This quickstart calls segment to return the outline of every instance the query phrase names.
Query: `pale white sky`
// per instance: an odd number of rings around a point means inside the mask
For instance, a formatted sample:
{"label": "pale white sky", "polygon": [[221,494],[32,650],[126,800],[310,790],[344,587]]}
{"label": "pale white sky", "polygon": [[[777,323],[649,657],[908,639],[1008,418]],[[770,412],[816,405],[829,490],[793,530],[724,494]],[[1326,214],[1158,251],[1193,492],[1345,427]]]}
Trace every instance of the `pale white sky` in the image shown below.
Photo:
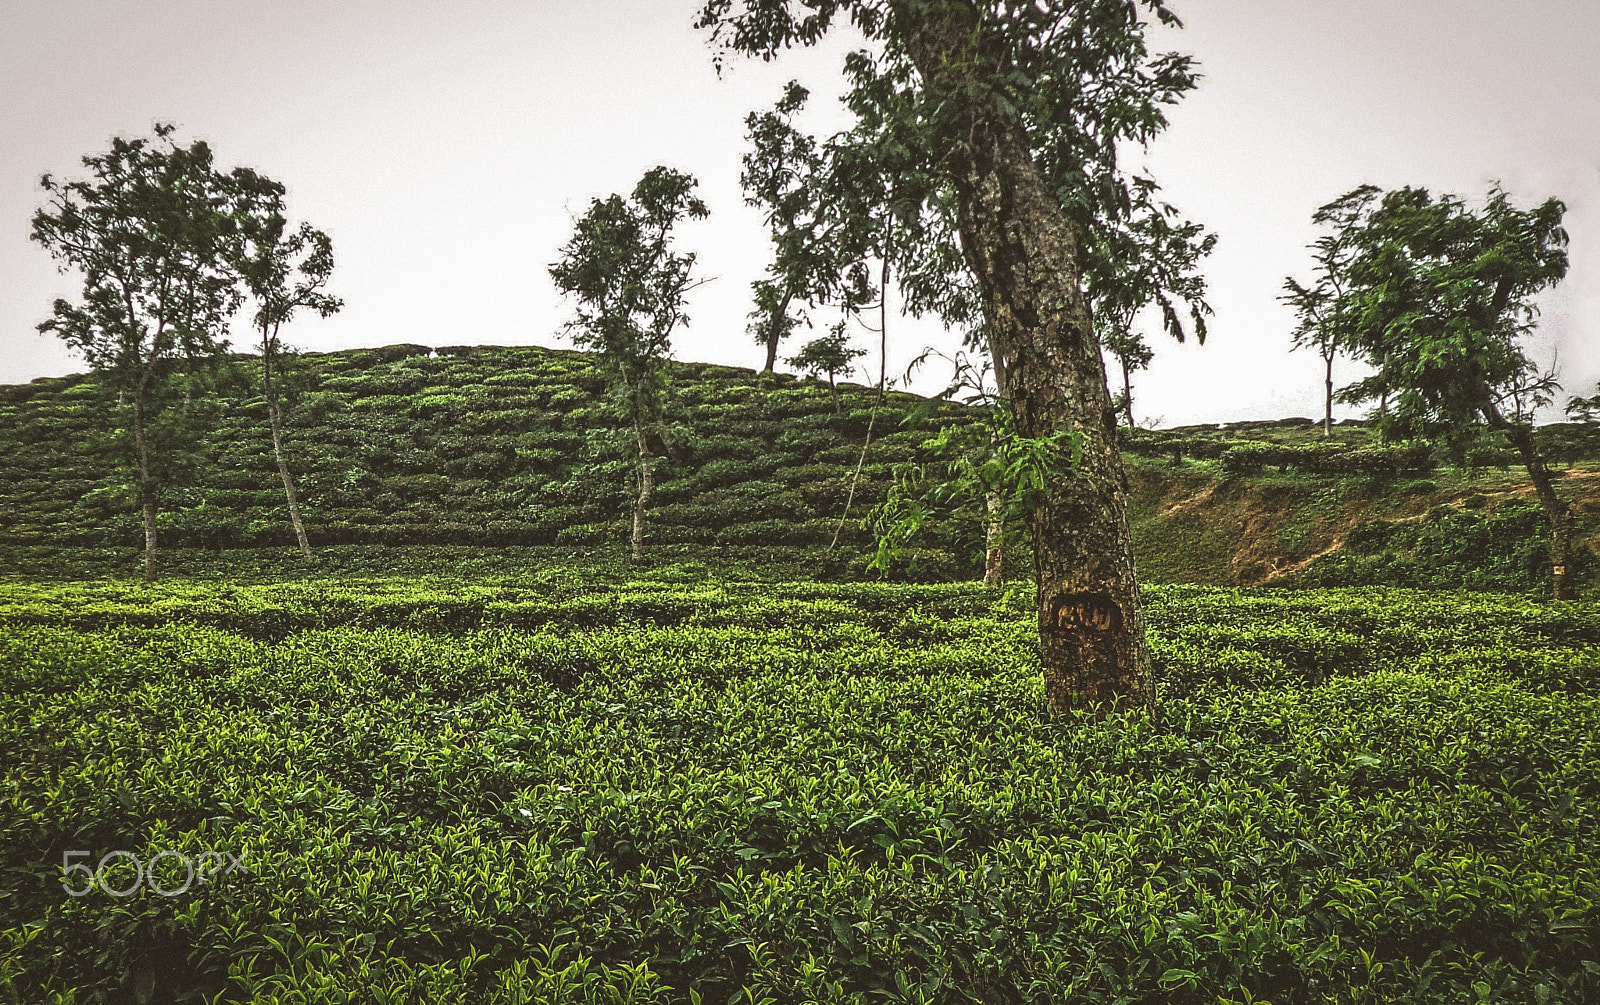
{"label": "pale white sky", "polygon": [[[675,337],[678,358],[758,366],[761,354],[744,332],[750,286],[769,256],[759,212],[742,205],[738,179],[745,113],[769,106],[792,76],[813,88],[813,128],[837,126],[838,68],[848,37],[765,64],[739,61],[718,81],[703,36],[690,29],[695,0],[461,0],[448,4],[403,0],[239,0],[0,0],[0,384],[84,369],[59,341],[34,333],[53,298],[78,289],[27,236],[42,171],[77,177],[81,155],[106,149],[113,134],[144,135],[156,119],[177,122],[180,140],[207,138],[224,167],[245,163],[287,184],[293,212],[332,234],[337,259],[334,289],[348,304],[338,317],[295,322],[287,339],[311,351],[393,343],[566,345],[558,330],[569,313],[545,273],[589,197],[628,189],[645,169],[661,162],[696,174],[713,217],[682,229],[682,242],[717,280],[694,293],[691,328]],[[1187,30],[1160,33],[1155,46],[1194,53],[1206,77],[1147,154],[1137,154],[1186,213],[1221,234],[1207,267],[1216,314],[1207,346],[1178,346],[1156,335],[1157,361],[1135,386],[1136,412],[1162,424],[1321,414],[1320,361],[1286,351],[1291,315],[1275,300],[1286,273],[1305,274],[1313,208],[1358,184],[1420,185],[1477,198],[1498,178],[1522,206],[1555,194],[1568,203],[1572,266],[1567,282],[1545,301],[1541,352],[1559,351],[1569,391],[1588,394],[1600,374],[1600,2],[1585,0],[1174,0]],[[892,374],[928,344],[952,344],[932,326],[893,322]],[[933,391],[944,375],[930,368],[913,388]]]}

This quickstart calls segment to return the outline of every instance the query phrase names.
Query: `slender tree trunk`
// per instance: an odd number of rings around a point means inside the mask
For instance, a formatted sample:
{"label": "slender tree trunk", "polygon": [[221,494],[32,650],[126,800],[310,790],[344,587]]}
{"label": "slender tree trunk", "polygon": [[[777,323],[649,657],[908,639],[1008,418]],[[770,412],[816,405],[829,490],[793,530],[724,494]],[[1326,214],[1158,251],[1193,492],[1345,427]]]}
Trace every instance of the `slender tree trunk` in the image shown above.
{"label": "slender tree trunk", "polygon": [[[1386,416],[1387,412],[1387,404],[1389,396],[1389,389],[1385,385],[1381,390],[1380,401],[1378,411],[1379,418]],[[1386,368],[1387,357],[1387,353],[1383,353],[1380,357],[1378,368],[1381,374]]]}
{"label": "slender tree trunk", "polygon": [[1131,393],[1131,374],[1127,363],[1123,362],[1121,367],[1124,383],[1124,403],[1128,429],[1133,429],[1135,425]]}
{"label": "slender tree trunk", "polygon": [[999,492],[992,490],[986,496],[985,570],[983,583],[986,588],[997,589],[1004,585],[1003,557],[1004,553],[1004,532],[1003,501]]}
{"label": "slender tree trunk", "polygon": [[282,445],[280,412],[272,380],[272,348],[264,336],[263,343],[263,385],[268,407],[270,433],[276,463],[285,493],[287,506],[299,548],[305,562],[310,563],[315,561],[301,516],[293,483]]}
{"label": "slender tree trunk", "polygon": [[836,524],[835,531],[826,551],[831,553],[838,543],[845,523],[851,508],[864,464],[872,439],[878,405],[875,403],[869,415],[869,421],[862,448],[858,457],[858,462],[853,472],[847,495],[846,503]]}
{"label": "slender tree trunk", "polygon": [[[989,588],[1001,588],[1005,579],[1004,561],[1005,511],[1003,499],[997,491],[990,491],[986,496],[985,570],[984,585]],[[995,345],[992,335],[986,335],[986,342],[995,376],[997,389],[997,407],[1009,409],[1010,405],[1006,392],[1007,380],[1007,363]],[[997,440],[998,436],[992,436],[992,442]]]}
{"label": "slender tree trunk", "polygon": [[766,341],[766,355],[763,372],[770,373],[774,371],[779,345],[779,340],[776,331],[772,331]]}
{"label": "slender tree trunk", "polygon": [[836,385],[834,372],[829,371],[828,376],[829,386],[836,415],[841,414],[842,410],[839,394]]}
{"label": "slender tree trunk", "polygon": [[871,411],[864,441],[847,495],[846,505],[841,513],[833,536],[827,549],[830,554],[838,543],[845,522],[850,511],[871,442],[877,412],[884,402],[886,387],[887,361],[887,292],[890,275],[889,255],[886,250],[881,263],[880,276],[880,375],[875,402]]}
{"label": "slender tree trunk", "polygon": [[1154,699],[1142,607],[1133,562],[1126,503],[1127,476],[1116,441],[1117,418],[1108,392],[1103,361],[1080,282],[1079,251],[1073,228],[1033,162],[1022,128],[987,98],[986,69],[997,57],[981,49],[992,43],[977,30],[977,7],[956,0],[934,0],[919,31],[907,39],[907,51],[933,96],[966,107],[961,142],[952,145],[948,156],[957,197],[962,249],[981,291],[996,344],[1008,362],[1008,391],[1019,435],[1038,438],[1069,431],[1081,438],[1082,460],[1076,470],[1057,470],[1028,522],[1036,559],[1042,660],[1047,698],[1053,710],[1147,706]]}
{"label": "slender tree trunk", "polygon": [[787,291],[765,340],[766,354],[763,372],[769,373],[774,371],[783,327],[782,319],[786,315],[787,309],[793,298],[793,291]]}
{"label": "slender tree trunk", "polygon": [[653,492],[653,459],[643,424],[636,417],[634,423],[637,441],[638,459],[638,492],[634,506],[631,539],[631,554],[634,561],[642,559],[645,523],[645,512]]}
{"label": "slender tree trunk", "polygon": [[1491,406],[1490,415],[1491,423],[1504,430],[1520,454],[1551,528],[1552,595],[1554,600],[1576,600],[1576,588],[1570,563],[1571,555],[1572,519],[1570,507],[1555,491],[1550,471],[1536,447],[1531,426],[1506,419]]}
{"label": "slender tree trunk", "polygon": [[1333,423],[1332,410],[1334,392],[1333,387],[1333,355],[1331,352],[1324,356],[1325,364],[1325,403],[1324,432],[1325,438],[1331,438],[1331,428]]}
{"label": "slender tree trunk", "polygon": [[157,575],[157,511],[154,485],[146,427],[146,412],[144,387],[142,383],[134,392],[133,401],[134,419],[133,424],[138,470],[138,497],[141,505],[145,543],[143,574],[145,583],[155,582]]}

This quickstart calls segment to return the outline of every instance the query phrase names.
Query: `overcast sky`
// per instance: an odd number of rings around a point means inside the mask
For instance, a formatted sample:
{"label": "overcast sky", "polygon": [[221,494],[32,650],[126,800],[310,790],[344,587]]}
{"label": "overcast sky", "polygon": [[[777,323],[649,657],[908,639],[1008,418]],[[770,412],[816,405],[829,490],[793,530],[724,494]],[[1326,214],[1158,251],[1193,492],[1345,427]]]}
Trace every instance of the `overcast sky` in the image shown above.
{"label": "overcast sky", "polygon": [[[750,287],[769,257],[760,213],[742,205],[738,179],[745,113],[771,105],[791,77],[813,88],[814,129],[837,127],[838,66],[850,38],[770,63],[737,62],[718,80],[703,35],[690,29],[696,0],[457,0],[449,5],[415,0],[122,0],[0,0],[0,384],[84,369],[60,341],[34,332],[53,299],[79,289],[27,235],[42,172],[77,178],[82,154],[106,150],[113,135],[140,136],[157,120],[177,123],[179,140],[208,139],[223,167],[246,164],[286,183],[293,213],[331,233],[336,249],[335,291],[347,301],[338,317],[295,321],[285,338],[310,351],[394,343],[568,345],[559,330],[569,313],[545,272],[590,197],[629,189],[647,167],[664,163],[695,174],[713,215],[680,233],[713,281],[693,294],[690,329],[674,338],[677,358],[758,366],[762,355],[744,331]],[[1320,360],[1286,351],[1292,317],[1276,300],[1285,274],[1307,275],[1311,211],[1357,184],[1417,185],[1478,199],[1498,179],[1523,207],[1553,195],[1567,202],[1572,270],[1545,302],[1538,353],[1559,352],[1568,391],[1589,394],[1600,372],[1600,2],[1582,0],[1173,0],[1187,29],[1157,33],[1156,47],[1193,53],[1205,76],[1149,152],[1134,152],[1183,211],[1221,235],[1207,268],[1215,314],[1206,346],[1178,346],[1152,331],[1158,357],[1134,388],[1139,420],[1164,424],[1321,414]],[[929,344],[952,345],[934,326],[892,321],[891,374]],[[944,375],[930,368],[913,387],[933,391]]]}

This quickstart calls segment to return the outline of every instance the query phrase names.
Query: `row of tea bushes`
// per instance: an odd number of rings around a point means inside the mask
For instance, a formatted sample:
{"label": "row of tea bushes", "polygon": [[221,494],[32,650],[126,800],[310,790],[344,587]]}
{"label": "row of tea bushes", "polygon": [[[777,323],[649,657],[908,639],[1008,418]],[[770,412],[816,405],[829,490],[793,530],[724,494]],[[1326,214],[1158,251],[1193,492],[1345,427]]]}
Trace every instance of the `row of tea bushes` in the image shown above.
{"label": "row of tea bushes", "polygon": [[1309,474],[1364,476],[1371,478],[1390,479],[1403,475],[1426,474],[1437,465],[1431,448],[1424,444],[1404,446],[1375,446],[1353,449],[1342,443],[1281,444],[1265,443],[1240,443],[1226,448],[1218,454],[1222,469],[1230,475],[1257,474],[1270,465],[1282,472],[1292,469]]}
{"label": "row of tea bushes", "polygon": [[[0,931],[0,993],[17,1001],[532,1002],[1584,1002],[1600,994],[1600,886],[1594,849],[1600,845],[1600,621],[1589,607],[1381,590],[1270,594],[1188,588],[1150,591],[1152,636],[1165,681],[1159,714],[1079,721],[1043,715],[1030,602],[965,586],[721,584],[583,591],[514,579],[471,586],[441,581],[239,587],[216,597],[196,585],[6,587],[0,612]],[[246,868],[179,895],[64,895],[63,851],[197,854],[208,848],[239,855]],[[106,883],[125,890],[133,876],[118,858]]]}
{"label": "row of tea bushes", "polygon": [[[1298,577],[1300,583],[1312,586],[1375,585],[1440,589],[1521,589],[1537,595],[1549,595],[1551,576],[1549,522],[1538,505],[1528,500],[1510,499],[1490,507],[1482,496],[1469,496],[1459,504],[1440,504],[1418,519],[1400,521],[1368,520],[1351,529],[1338,548],[1316,557]],[[1579,582],[1591,581],[1596,567],[1595,553],[1581,541],[1572,551],[1569,564]]]}
{"label": "row of tea bushes", "polygon": [[[632,487],[630,461],[620,419],[605,406],[604,377],[589,354],[532,347],[396,347],[296,356],[286,370],[291,401],[285,435],[309,536],[315,546],[368,545],[584,546],[627,540]],[[649,539],[652,544],[816,546],[833,540],[870,422],[875,433],[842,535],[847,543],[864,544],[859,518],[886,493],[894,465],[909,460],[934,426],[902,429],[901,420],[922,399],[850,384],[840,386],[838,410],[826,384],[723,366],[672,363],[670,434],[653,444],[659,457]],[[125,472],[114,465],[118,405],[91,377],[75,376],[0,388],[0,545],[134,546],[142,544],[142,528]],[[159,520],[166,545],[226,549],[294,544],[267,433],[265,401],[255,389],[256,359],[233,357],[207,384],[206,406],[190,415],[200,440],[187,474],[170,482]],[[966,575],[982,536],[975,528],[947,528],[927,538],[926,547],[956,555]],[[962,421],[963,409],[952,404],[944,421]]]}

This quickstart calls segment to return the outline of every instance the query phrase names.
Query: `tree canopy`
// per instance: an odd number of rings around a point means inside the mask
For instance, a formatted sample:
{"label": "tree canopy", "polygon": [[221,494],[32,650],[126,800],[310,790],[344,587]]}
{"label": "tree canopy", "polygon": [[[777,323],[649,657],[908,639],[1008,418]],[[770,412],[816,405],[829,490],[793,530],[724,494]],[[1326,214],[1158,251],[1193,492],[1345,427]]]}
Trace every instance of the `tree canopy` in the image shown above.
{"label": "tree canopy", "polygon": [[1551,403],[1559,386],[1554,364],[1542,369],[1524,344],[1539,315],[1534,297],[1566,276],[1568,237],[1561,223],[1566,207],[1555,197],[1527,210],[1515,208],[1506,192],[1496,184],[1479,210],[1455,195],[1434,196],[1425,189],[1407,187],[1385,193],[1363,186],[1334,202],[1340,281],[1324,309],[1342,343],[1374,368],[1371,375],[1340,392],[1345,401],[1384,400],[1378,419],[1380,432],[1388,438],[1432,438],[1459,456],[1487,428],[1505,435],[1520,454],[1551,527],[1552,591],[1557,600],[1575,596],[1571,567],[1571,514],[1531,433],[1536,409]]}
{"label": "tree canopy", "polygon": [[697,184],[693,176],[660,165],[645,172],[628,199],[616,194],[592,201],[549,271],[558,288],[575,300],[575,316],[567,327],[577,345],[596,351],[611,374],[614,401],[631,426],[636,456],[637,491],[633,515],[632,548],[635,559],[642,557],[645,513],[653,492],[651,432],[660,433],[665,393],[661,364],[669,356],[671,333],[685,321],[686,294],[697,284],[692,272],[697,256],[672,250],[673,229],[681,220],[707,217],[707,206],[692,193]]}
{"label": "tree canopy", "polygon": [[157,511],[175,459],[183,457],[183,423],[160,421],[168,398],[162,393],[176,372],[178,361],[221,356],[227,347],[227,323],[243,299],[229,250],[250,192],[237,173],[228,177],[215,170],[210,146],[200,140],[182,148],[172,138],[174,126],[157,123],[153,138],[113,139],[110,151],[81,159],[90,177],[63,182],[47,174],[40,180],[49,202],[33,215],[31,235],[66,269],[82,273],[81,300],[56,299],[51,315],[37,330],[54,334],[79,351],[107,385],[116,388],[127,399],[126,461],[136,472],[135,491],[145,523],[145,579],[156,577]]}
{"label": "tree canopy", "polygon": [[1532,421],[1534,408],[1548,403],[1555,388],[1554,377],[1529,356],[1523,341],[1537,320],[1536,294],[1560,281],[1567,271],[1567,235],[1561,224],[1565,206],[1554,197],[1526,211],[1515,208],[1504,190],[1495,185],[1478,211],[1455,195],[1434,196],[1425,189],[1407,187],[1384,193],[1358,188],[1333,205],[1348,206],[1336,238],[1349,248],[1343,293],[1332,306],[1347,346],[1374,367],[1374,373],[1341,391],[1342,399],[1356,404],[1388,394],[1389,406],[1379,418],[1381,431],[1393,438],[1429,436],[1457,444],[1477,426]]}
{"label": "tree canopy", "polygon": [[[793,81],[773,109],[746,119],[753,150],[745,159],[748,200],[767,209],[777,251],[767,284],[792,295],[847,306],[873,297],[862,258],[889,253],[908,311],[934,314],[983,345],[981,298],[960,251],[957,205],[948,174],[949,144],[961,141],[953,104],[931,98],[905,48],[903,35],[921,23],[921,6],[900,2],[806,3],[804,15],[777,0],[736,4],[723,0],[703,6],[700,20],[726,49],[771,58],[784,47],[816,41],[839,17],[849,17],[882,51],[853,51],[844,62],[855,125],[819,143],[792,123],[809,93]],[[1079,234],[1083,282],[1106,331],[1126,331],[1141,308],[1158,305],[1164,327],[1181,340],[1190,329],[1204,342],[1207,307],[1198,262],[1211,251],[1217,238],[1161,200],[1155,180],[1124,170],[1118,157],[1121,144],[1147,142],[1166,125],[1165,110],[1198,79],[1189,56],[1148,53],[1133,4],[1099,2],[1046,11],[1031,3],[994,4],[984,22],[996,71],[984,80],[994,93],[968,96],[991,99],[1017,119],[1031,140],[1031,154]],[[752,328],[759,341],[779,329],[785,298],[758,293]],[[1178,23],[1163,3],[1142,5],[1160,20]]]}

